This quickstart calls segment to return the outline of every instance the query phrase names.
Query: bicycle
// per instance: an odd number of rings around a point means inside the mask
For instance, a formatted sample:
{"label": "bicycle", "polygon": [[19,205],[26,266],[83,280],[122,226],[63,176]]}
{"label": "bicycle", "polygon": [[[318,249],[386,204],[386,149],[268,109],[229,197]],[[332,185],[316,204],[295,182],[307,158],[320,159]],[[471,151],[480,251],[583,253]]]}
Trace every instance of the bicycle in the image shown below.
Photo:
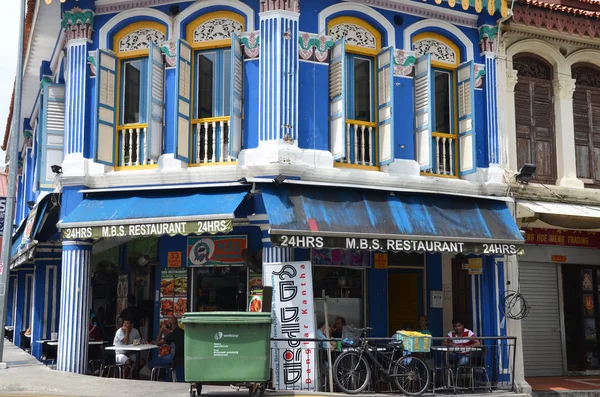
{"label": "bicycle", "polygon": [[[390,383],[394,382],[399,390],[408,396],[420,396],[428,389],[430,378],[430,372],[426,363],[420,358],[405,354],[401,342],[389,343],[383,352],[377,352],[376,347],[370,345],[363,335],[366,331],[373,329],[368,327],[354,330],[360,335],[352,340],[344,339],[343,343],[356,345],[356,347],[345,348],[343,352],[335,361],[333,367],[333,376],[335,384],[339,389],[348,394],[358,394],[366,388],[371,378],[371,362],[377,371]],[[383,356],[383,364],[376,356]]]}

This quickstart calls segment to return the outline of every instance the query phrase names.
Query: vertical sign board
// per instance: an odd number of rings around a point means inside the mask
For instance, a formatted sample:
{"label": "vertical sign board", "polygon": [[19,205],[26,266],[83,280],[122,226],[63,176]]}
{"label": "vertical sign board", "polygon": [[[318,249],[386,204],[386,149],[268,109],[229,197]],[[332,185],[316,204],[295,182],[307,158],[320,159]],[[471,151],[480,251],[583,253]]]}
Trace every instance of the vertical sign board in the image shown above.
{"label": "vertical sign board", "polygon": [[4,230],[5,213],[6,203],[6,197],[0,197],[0,237],[3,236]]}
{"label": "vertical sign board", "polygon": [[288,341],[274,342],[272,353],[272,366],[274,370],[274,387],[279,390],[299,390],[316,391],[318,375],[316,347],[315,342],[303,342],[296,339],[315,339],[314,307],[312,278],[312,274],[310,262],[264,263],[263,280],[265,286],[272,287],[273,295],[271,308],[273,320],[272,331],[272,338],[279,339],[291,339]]}

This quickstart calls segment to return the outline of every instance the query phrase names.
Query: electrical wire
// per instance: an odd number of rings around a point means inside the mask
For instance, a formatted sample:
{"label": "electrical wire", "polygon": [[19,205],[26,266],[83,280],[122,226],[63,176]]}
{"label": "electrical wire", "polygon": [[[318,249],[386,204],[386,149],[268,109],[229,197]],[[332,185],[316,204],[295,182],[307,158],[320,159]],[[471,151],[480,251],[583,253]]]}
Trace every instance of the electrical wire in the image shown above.
{"label": "electrical wire", "polygon": [[507,290],[500,298],[499,306],[498,307],[501,314],[510,319],[515,320],[521,320],[528,316],[530,308],[526,301],[524,297],[520,292],[512,290]]}

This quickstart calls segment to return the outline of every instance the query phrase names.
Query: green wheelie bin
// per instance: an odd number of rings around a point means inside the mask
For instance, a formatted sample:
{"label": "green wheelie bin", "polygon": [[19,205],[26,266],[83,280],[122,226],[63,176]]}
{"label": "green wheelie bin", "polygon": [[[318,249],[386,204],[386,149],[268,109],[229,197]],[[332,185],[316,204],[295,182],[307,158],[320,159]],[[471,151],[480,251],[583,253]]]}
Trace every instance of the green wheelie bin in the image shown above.
{"label": "green wheelie bin", "polygon": [[190,312],[184,314],[182,320],[185,331],[184,343],[185,347],[185,381],[191,384],[190,395],[200,394],[202,384],[225,385],[234,384],[248,386],[251,395],[262,394],[270,376],[270,339],[272,319],[270,313],[230,312]]}

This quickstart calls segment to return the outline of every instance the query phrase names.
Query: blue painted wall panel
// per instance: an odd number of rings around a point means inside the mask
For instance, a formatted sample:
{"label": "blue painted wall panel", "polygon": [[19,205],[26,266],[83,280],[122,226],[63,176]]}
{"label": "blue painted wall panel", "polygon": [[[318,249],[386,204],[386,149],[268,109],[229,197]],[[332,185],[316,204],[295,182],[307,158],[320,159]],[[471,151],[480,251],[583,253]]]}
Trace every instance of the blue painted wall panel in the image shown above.
{"label": "blue painted wall panel", "polygon": [[[165,106],[165,121],[163,135],[164,153],[175,153],[175,142],[174,129],[176,117],[175,118],[174,106]],[[165,103],[168,104],[172,103],[177,100],[176,97],[176,68],[171,68],[166,70],[165,79]]]}
{"label": "blue painted wall panel", "polygon": [[445,334],[443,327],[443,309],[435,308],[431,308],[430,295],[430,291],[443,291],[442,280],[442,256],[438,254],[434,255],[428,254],[426,255],[427,277],[426,281],[427,289],[427,308],[429,328],[433,336],[441,336]]}
{"label": "blue painted wall panel", "polygon": [[368,321],[369,327],[374,328],[371,332],[371,336],[376,337],[387,337],[388,331],[388,273],[387,269],[380,269],[370,268],[368,271],[368,289],[369,293],[368,298]]}
{"label": "blue painted wall panel", "polygon": [[309,62],[299,62],[299,85],[298,108],[299,113],[298,130],[299,147],[304,149],[329,150],[329,127],[328,119],[329,115],[328,92],[328,65]]}
{"label": "blue painted wall panel", "polygon": [[395,77],[393,90],[395,96],[394,113],[395,137],[394,158],[411,160],[415,160],[414,118],[412,117],[414,108],[413,79],[407,78]]}
{"label": "blue painted wall panel", "polygon": [[258,118],[259,100],[258,95],[259,91],[258,87],[259,69],[259,60],[253,60],[251,61],[244,61],[244,112],[243,135],[243,148],[256,148],[258,145],[259,136],[258,125]]}
{"label": "blue painted wall panel", "polygon": [[475,90],[475,110],[476,150],[476,164],[478,168],[485,168],[489,167],[488,154],[488,144],[486,122],[486,107],[484,90]]}
{"label": "blue painted wall panel", "polygon": [[18,278],[16,272],[11,272],[9,278],[8,294],[7,299],[6,324],[10,326],[14,326],[15,318],[15,314],[17,314],[13,311],[15,300],[15,285],[14,281]]}

